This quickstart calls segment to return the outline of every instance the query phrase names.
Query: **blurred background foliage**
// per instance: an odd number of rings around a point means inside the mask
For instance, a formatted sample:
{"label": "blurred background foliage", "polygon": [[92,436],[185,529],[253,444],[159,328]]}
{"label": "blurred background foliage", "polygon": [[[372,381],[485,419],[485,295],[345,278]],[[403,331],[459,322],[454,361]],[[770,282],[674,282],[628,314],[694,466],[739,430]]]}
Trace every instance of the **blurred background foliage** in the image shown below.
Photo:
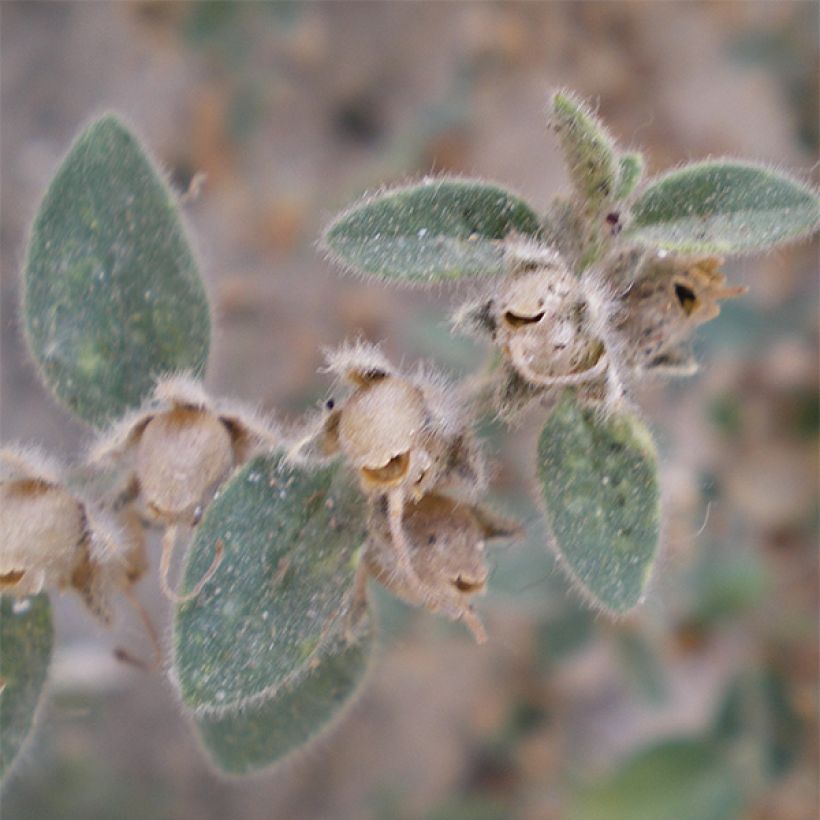
{"label": "blurred background foliage", "polygon": [[[475,647],[462,629],[402,605],[377,589],[383,646],[364,695],[335,731],[278,772],[242,781],[211,775],[165,681],[114,662],[114,643],[139,646],[142,636],[123,610],[117,637],[100,632],[72,599],[57,602],[57,650],[48,703],[27,757],[3,795],[3,816],[11,818],[347,818],[661,820],[742,818],[796,820],[817,816],[818,773],[818,391],[817,244],[729,264],[729,278],[752,289],[700,333],[698,350],[705,367],[692,380],[646,390],[641,400],[664,455],[665,550],[653,589],[641,613],[614,624],[581,605],[547,554],[527,480],[531,473],[537,417],[510,435],[489,418],[481,428],[494,463],[496,504],[528,523],[527,539],[496,550],[491,590],[482,605],[492,638],[488,647]],[[23,353],[16,316],[19,265],[29,219],[70,138],[92,115],[111,107],[124,113],[146,137],[181,194],[191,189],[185,210],[218,311],[211,388],[280,410],[290,420],[327,394],[320,349],[357,334],[379,341],[395,359],[429,357],[461,375],[481,366],[482,350],[447,331],[448,292],[394,291],[335,273],[312,245],[333,212],[367,188],[434,171],[478,175],[507,184],[541,205],[565,184],[555,146],[544,128],[547,90],[563,84],[594,100],[617,139],[647,151],[650,171],[706,155],[733,155],[773,162],[811,179],[818,158],[818,4],[807,2],[149,2],[121,2],[3,2],[2,7],[2,221],[2,437],[37,442],[70,457],[89,436],[47,399]],[[141,597],[163,624],[169,615],[153,579],[142,583]]]}

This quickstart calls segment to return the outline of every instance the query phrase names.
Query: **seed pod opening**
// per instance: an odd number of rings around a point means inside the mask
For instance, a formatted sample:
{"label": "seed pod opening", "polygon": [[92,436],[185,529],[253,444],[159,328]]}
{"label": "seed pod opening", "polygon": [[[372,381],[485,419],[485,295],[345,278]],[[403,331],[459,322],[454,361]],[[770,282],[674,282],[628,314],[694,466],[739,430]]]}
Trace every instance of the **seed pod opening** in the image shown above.
{"label": "seed pod opening", "polygon": [[616,331],[624,341],[623,348],[631,366],[635,369],[691,372],[693,362],[690,356],[680,353],[697,326],[715,318],[720,312],[719,300],[742,295],[746,289],[742,287],[727,287],[725,275],[718,269],[721,261],[718,257],[694,258],[655,255],[647,258],[642,265],[635,280],[620,298],[619,308],[613,320]]}
{"label": "seed pod opening", "polygon": [[586,302],[578,279],[565,269],[548,268],[525,273],[512,277],[500,287],[497,299],[498,342],[506,352],[513,367],[527,380],[536,384],[548,384],[566,377],[579,376],[597,365],[604,351],[603,343],[592,334]]}

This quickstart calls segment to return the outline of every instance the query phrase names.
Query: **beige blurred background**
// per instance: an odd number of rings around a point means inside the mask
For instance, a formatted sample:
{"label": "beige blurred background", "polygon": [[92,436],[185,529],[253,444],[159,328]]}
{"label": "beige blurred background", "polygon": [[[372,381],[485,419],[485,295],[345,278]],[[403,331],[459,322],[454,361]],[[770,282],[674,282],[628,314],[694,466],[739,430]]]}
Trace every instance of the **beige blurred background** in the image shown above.
{"label": "beige blurred background", "polygon": [[[140,131],[181,193],[200,172],[206,183],[184,210],[218,316],[208,385],[293,418],[324,396],[320,349],[360,333],[398,359],[431,358],[456,374],[481,363],[481,348],[448,334],[446,319],[458,293],[395,291],[336,273],[313,247],[322,227],[337,210],[368,188],[437,170],[498,180],[542,207],[566,183],[556,147],[545,127],[547,94],[566,84],[592,100],[621,143],[645,149],[650,171],[709,155],[734,155],[770,162],[817,181],[818,8],[817,2],[351,2],[331,2],[2,2],[1,7],[0,179],[2,291],[2,439],[38,442],[69,459],[89,440],[89,431],[58,408],[37,382],[22,345],[15,308],[27,228],[46,185],[75,133],[97,112],[117,109]],[[688,381],[647,390],[641,401],[664,454],[666,541],[655,584],[643,612],[618,625],[587,613],[548,558],[528,497],[537,417],[512,434],[486,425],[499,502],[531,524],[527,542],[498,549],[490,592],[481,607],[493,639],[481,649],[460,629],[379,596],[385,634],[363,696],[335,731],[274,773],[226,781],[211,773],[166,681],[116,663],[113,646],[142,647],[143,637],[124,609],[116,634],[103,633],[70,598],[58,604],[58,642],[46,708],[26,759],[2,798],[3,818],[561,818],[571,816],[577,789],[606,777],[630,755],[657,739],[710,731],[716,710],[737,676],[760,674],[776,682],[785,722],[767,735],[784,763],[725,816],[804,820],[817,808],[817,491],[818,395],[817,244],[729,263],[729,280],[750,285],[750,293],[700,334],[701,373]],[[153,576],[142,582],[141,596],[163,625],[168,614]]]}

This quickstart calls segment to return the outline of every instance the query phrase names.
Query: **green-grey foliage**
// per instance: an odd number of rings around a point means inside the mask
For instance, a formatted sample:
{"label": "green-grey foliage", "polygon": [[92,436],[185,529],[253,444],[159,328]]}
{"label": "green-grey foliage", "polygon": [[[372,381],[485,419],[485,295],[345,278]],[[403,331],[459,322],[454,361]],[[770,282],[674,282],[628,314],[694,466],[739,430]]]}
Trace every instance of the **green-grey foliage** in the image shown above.
{"label": "green-grey foliage", "polygon": [[26,258],[24,316],[29,346],[47,387],[76,414],[93,425],[102,426],[142,402],[160,375],[179,370],[203,371],[209,351],[210,321],[208,301],[171,192],[133,134],[115,116],[107,115],[91,124],[73,145],[49,186],[34,223]]}
{"label": "green-grey foliage", "polygon": [[[491,591],[538,613],[537,655],[545,669],[580,648],[595,634],[593,617],[550,570],[559,562],[592,604],[618,616],[642,602],[658,553],[660,514],[657,459],[650,432],[637,416],[623,408],[619,356],[636,380],[642,372],[621,344],[676,351],[687,325],[664,324],[672,287],[686,316],[700,295],[671,278],[626,295],[648,249],[706,255],[764,250],[809,234],[820,224],[820,200],[808,186],[768,168],[729,160],[698,162],[642,184],[644,161],[640,153],[622,153],[592,110],[569,91],[552,96],[550,118],[568,167],[572,194],[556,199],[542,218],[517,196],[493,184],[468,179],[432,178],[366,198],[338,217],[322,236],[325,251],[348,269],[397,283],[432,284],[461,278],[507,275],[459,316],[498,345],[495,362],[466,400],[493,404],[495,432],[530,408],[549,412],[537,446],[537,481],[543,514],[525,546],[495,560]],[[181,583],[182,593],[202,589],[175,609],[172,675],[212,762],[226,773],[245,774],[279,762],[327,729],[357,694],[368,668],[375,636],[369,613],[353,621],[354,580],[367,531],[367,512],[389,485],[411,493],[443,476],[480,484],[457,455],[473,440],[468,424],[448,446],[438,381],[433,376],[422,398],[431,436],[415,421],[407,439],[443,468],[419,476],[372,469],[372,497],[365,500],[350,469],[338,463],[295,464],[278,451],[257,454],[220,487],[193,536]],[[210,344],[210,308],[173,194],[133,134],[113,115],[90,124],[69,151],[46,193],[33,226],[25,262],[23,315],[29,347],[45,383],[58,399],[91,425],[104,426],[143,402],[159,378],[179,370],[203,374]],[[640,752],[607,780],[581,787],[567,805],[574,820],[731,820],[753,788],[789,770],[800,722],[781,679],[763,672],[741,677],[732,688],[711,730],[701,737],[669,741]],[[0,777],[6,774],[29,734],[50,661],[53,628],[46,594],[19,601],[0,599]],[[135,501],[150,507],[146,488],[154,474],[182,485],[187,448],[167,446],[144,474],[125,458],[102,467],[91,460],[52,478],[86,503],[131,515]],[[765,593],[765,579],[753,565],[712,560],[700,572],[690,622],[704,628],[753,604]],[[538,355],[555,356],[565,333],[605,340],[606,384],[593,369],[541,381],[521,365]],[[660,702],[666,685],[646,633],[637,630],[620,636],[621,657],[645,696]],[[220,411],[225,449],[242,462],[259,429]],[[225,6],[191,17],[197,40],[235,29],[236,11]],[[162,419],[190,433],[206,413],[176,405]],[[577,288],[553,288],[552,250],[579,279]],[[340,449],[352,460],[342,406],[325,417],[329,441],[335,419]],[[497,805],[442,806],[439,815],[495,816]],[[390,428],[397,412],[375,402],[367,411],[373,430]],[[95,567],[78,551],[70,582],[82,592]],[[709,266],[703,303],[732,294]],[[378,366],[348,400],[371,398],[370,384],[383,376]],[[431,560],[428,569],[468,593],[467,577],[452,577]],[[403,450],[383,465],[422,464],[415,451]],[[48,549],[31,549],[31,561],[50,561]],[[423,538],[414,542],[414,563],[425,559]],[[536,309],[519,315],[517,299],[528,307],[533,286]],[[644,335],[627,331],[648,312]],[[391,530],[394,549],[401,546],[398,515]],[[153,421],[131,427],[136,441]],[[28,547],[28,531],[19,531],[16,546]],[[53,480],[30,479],[34,489]],[[10,474],[32,465],[12,463]]]}
{"label": "green-grey foliage", "polygon": [[679,739],[665,741],[641,751],[604,782],[582,788],[570,806],[567,820],[682,820],[686,818],[701,820],[730,820],[740,816],[743,801],[741,786],[720,745],[702,739]]}
{"label": "green-grey foliage", "polygon": [[783,174],[759,165],[729,160],[713,160],[685,166],[653,180],[642,192],[632,208],[632,221],[628,233],[629,238],[646,245],[687,253],[734,254],[765,250],[811,233],[820,225],[820,200],[806,185]]}
{"label": "green-grey foliage", "polygon": [[593,602],[615,613],[626,612],[640,602],[650,576],[658,549],[660,513],[656,453],[649,431],[637,417],[627,411],[602,418],[595,410],[584,406],[568,393],[552,412],[541,433],[538,445],[537,477],[554,546],[567,570]]}
{"label": "green-grey foliage", "polygon": [[582,204],[582,209],[589,215],[597,214],[614,194],[618,183],[619,165],[613,141],[602,124],[583,102],[574,95],[567,92],[558,92],[553,96],[551,122],[561,145],[572,185]]}
{"label": "green-grey foliage", "polygon": [[0,596],[0,779],[5,778],[31,730],[37,706],[40,700],[50,661],[53,639],[53,628],[50,602],[46,593],[17,601],[8,596]]}
{"label": "green-grey foliage", "polygon": [[614,195],[615,200],[621,200],[627,198],[634,190],[640,181],[644,170],[644,157],[639,153],[629,153],[622,155],[619,159],[618,179]]}
{"label": "green-grey foliage", "polygon": [[249,462],[224,488],[208,510],[198,530],[185,567],[183,589],[190,590],[207,571],[218,543],[224,547],[224,558],[216,573],[195,600],[178,605],[175,628],[175,674],[184,703],[192,709],[222,710],[268,694],[305,676],[347,624],[347,609],[355,571],[356,552],[365,539],[365,504],[347,472],[337,466],[307,469],[288,466],[280,455],[262,455]]}
{"label": "green-grey foliage", "polygon": [[482,181],[440,178],[397,189],[366,199],[341,215],[326,229],[323,241],[326,248],[337,261],[351,269],[402,282],[428,283],[465,276],[483,276],[503,273],[504,252],[502,240],[510,234],[537,235],[539,228],[538,218],[526,203],[506,190]]}
{"label": "green-grey foliage", "polygon": [[195,722],[204,745],[216,766],[222,771],[233,774],[244,774],[272,765],[313,739],[338,718],[344,707],[353,700],[366,674],[372,645],[372,635],[368,632],[350,644],[343,637],[336,639],[306,676],[294,685],[283,687],[272,696],[234,712],[196,716]]}
{"label": "green-grey foliage", "polygon": [[806,728],[792,700],[784,679],[776,669],[747,669],[733,681],[718,711],[713,732],[715,740],[740,749],[749,779],[758,782],[770,781],[787,774],[800,752]]}

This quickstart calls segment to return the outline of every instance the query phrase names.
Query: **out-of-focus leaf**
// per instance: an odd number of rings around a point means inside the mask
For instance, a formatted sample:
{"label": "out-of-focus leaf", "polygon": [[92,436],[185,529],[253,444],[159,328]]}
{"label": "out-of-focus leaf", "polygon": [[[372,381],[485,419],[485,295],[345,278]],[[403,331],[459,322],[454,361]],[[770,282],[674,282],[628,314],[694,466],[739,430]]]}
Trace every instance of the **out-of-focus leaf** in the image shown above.
{"label": "out-of-focus leaf", "polygon": [[501,188],[478,180],[440,178],[393,190],[365,199],[338,217],[326,230],[323,240],[325,247],[336,262],[354,270],[405,283],[429,283],[466,276],[484,276],[504,273],[504,239],[511,234],[536,235],[540,222],[529,206],[516,196]]}
{"label": "out-of-focus leaf", "polygon": [[613,141],[600,121],[582,101],[572,94],[562,91],[553,95],[551,124],[558,136],[573,187],[582,204],[582,210],[591,215],[598,214],[615,193],[619,178],[619,166]]}
{"label": "out-of-focus leaf", "polygon": [[538,448],[537,476],[553,545],[561,559],[561,564],[593,603],[615,613],[623,613],[640,603],[650,577],[658,550],[660,511],[656,453],[649,431],[639,419],[627,411],[604,417],[581,405],[573,395],[567,394],[552,412],[541,433]]}
{"label": "out-of-focus leaf", "polygon": [[342,636],[333,643],[304,677],[292,686],[285,686],[271,696],[234,712],[197,716],[195,723],[208,754],[219,769],[229,774],[246,774],[275,764],[329,728],[355,697],[366,674],[372,641],[369,632],[350,644]]}
{"label": "out-of-focus leaf", "polygon": [[735,254],[766,250],[814,232],[820,223],[820,200],[812,190],[798,180],[765,167],[736,161],[717,160],[688,165],[653,180],[642,192],[632,207],[632,222],[625,234],[628,238],[643,244],[685,253],[712,254]]}
{"label": "out-of-focus leaf", "polygon": [[17,601],[9,596],[0,596],[0,779],[4,779],[30,733],[50,662],[53,640],[53,628],[50,602],[46,593]]}
{"label": "out-of-focus leaf", "polygon": [[719,746],[699,739],[681,739],[666,741],[641,751],[608,779],[580,790],[570,807],[567,820],[732,820],[739,817],[743,802],[741,787]]}
{"label": "out-of-focus leaf", "polygon": [[623,631],[618,634],[616,644],[619,656],[631,689],[650,703],[655,705],[663,703],[667,696],[667,685],[661,659],[647,636],[635,631]]}
{"label": "out-of-focus leaf", "polygon": [[742,746],[747,750],[741,759],[756,765],[757,770],[748,771],[751,778],[775,779],[787,773],[800,753],[805,730],[802,720],[792,704],[784,678],[773,669],[744,672],[733,682],[717,712],[714,729],[715,741]]}
{"label": "out-of-focus leaf", "polygon": [[183,589],[191,590],[207,570],[220,542],[225,556],[215,574],[195,599],[178,605],[175,626],[175,675],[184,704],[195,710],[220,711],[275,692],[283,685],[291,685],[308,674],[347,623],[348,604],[356,566],[355,554],[365,539],[365,504],[359,492],[339,465],[309,470],[287,465],[279,455],[263,455],[252,460],[225,487],[207,511],[198,530],[185,567]]}
{"label": "out-of-focus leaf", "polygon": [[26,257],[24,314],[27,340],[43,380],[57,398],[84,420],[99,427],[142,403],[160,375],[182,370],[201,372],[206,364],[210,340],[210,316],[207,296],[170,190],[134,135],[115,117],[108,114],[90,125],[71,148],[46,192],[33,226]]}

